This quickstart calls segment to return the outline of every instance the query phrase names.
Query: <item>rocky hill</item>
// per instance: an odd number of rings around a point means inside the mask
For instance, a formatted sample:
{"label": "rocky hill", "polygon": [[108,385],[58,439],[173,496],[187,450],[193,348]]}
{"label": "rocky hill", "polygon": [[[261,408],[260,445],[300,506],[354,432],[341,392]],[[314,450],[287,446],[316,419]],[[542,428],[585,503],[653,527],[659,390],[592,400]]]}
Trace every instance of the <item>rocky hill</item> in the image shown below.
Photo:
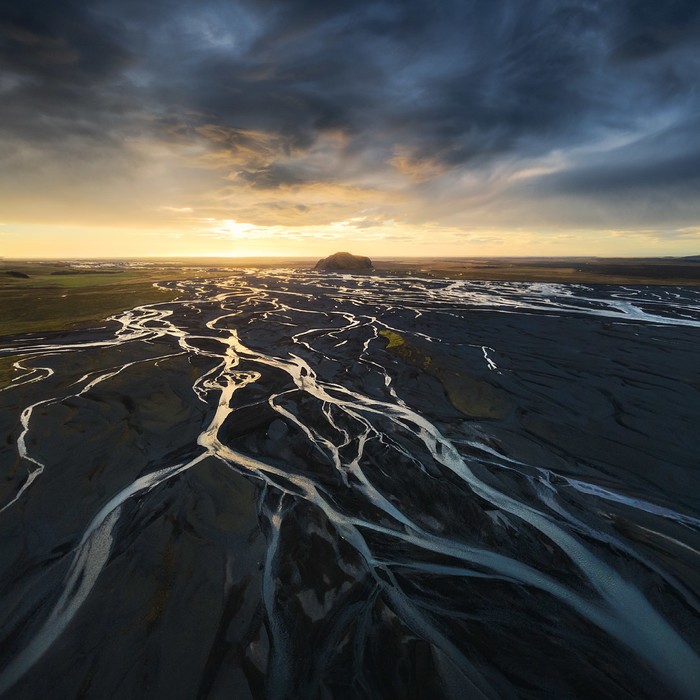
{"label": "rocky hill", "polygon": [[319,270],[366,270],[373,269],[373,265],[369,257],[363,256],[358,256],[345,252],[338,252],[323,259],[319,260],[314,269]]}

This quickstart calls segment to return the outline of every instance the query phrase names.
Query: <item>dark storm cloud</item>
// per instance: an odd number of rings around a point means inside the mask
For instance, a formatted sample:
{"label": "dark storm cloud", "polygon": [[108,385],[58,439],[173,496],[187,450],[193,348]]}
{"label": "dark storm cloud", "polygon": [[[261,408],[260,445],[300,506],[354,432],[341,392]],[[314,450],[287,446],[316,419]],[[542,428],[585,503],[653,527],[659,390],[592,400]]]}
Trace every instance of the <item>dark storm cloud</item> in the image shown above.
{"label": "dark storm cloud", "polygon": [[557,175],[550,175],[542,179],[539,185],[539,190],[567,194],[583,194],[603,199],[614,199],[624,195],[644,194],[646,196],[663,195],[669,190],[695,197],[700,191],[700,149],[682,154],[676,154],[658,159],[640,160],[635,158],[628,162],[579,166],[570,172]]}
{"label": "dark storm cloud", "polygon": [[3,2],[0,29],[2,40],[0,51],[5,69],[13,70],[37,80],[49,79],[71,86],[88,85],[114,74],[128,62],[128,54],[114,35],[114,27],[100,21],[91,15],[87,4],[70,0],[61,3]]}
{"label": "dark storm cloud", "polygon": [[697,40],[700,21],[700,7],[698,3],[685,1],[681,2],[676,1],[666,2],[659,0],[637,0],[623,5],[621,9],[622,15],[614,55],[617,59],[633,61],[649,58],[663,53],[683,44],[690,44]]}
{"label": "dark storm cloud", "polygon": [[26,181],[28,187],[50,188],[51,182],[42,179],[46,163],[63,163],[70,176],[79,177],[75,164],[79,162],[84,170],[83,179],[99,177],[94,168],[129,169],[129,159],[121,151],[122,138],[129,133],[140,133],[143,129],[141,108],[135,95],[124,87],[124,73],[139,60],[131,51],[120,26],[93,16],[88,4],[69,1],[58,3],[4,3],[0,15],[0,161],[4,166],[0,180],[10,180],[10,192],[14,192],[19,181]]}
{"label": "dark storm cloud", "polygon": [[676,117],[670,126],[654,129],[651,133],[625,144],[582,157],[562,171],[543,176],[536,181],[524,186],[525,194],[536,198],[556,196],[585,198],[605,207],[634,208],[649,223],[696,221],[700,213],[697,194],[700,190],[700,113],[681,119]]}
{"label": "dark storm cloud", "polygon": [[[611,133],[641,133],[634,146],[616,153],[616,161],[571,162],[564,174],[544,177],[539,187],[587,197],[620,189],[628,192],[658,186],[684,186],[697,176],[698,131],[685,130],[686,150],[662,157],[654,140],[643,136],[655,116],[681,126],[700,110],[700,5],[694,0],[531,0],[447,0],[437,3],[402,0],[342,1],[303,0],[179,1],[84,0],[3,2],[0,13],[0,132],[15,145],[45,143],[58,150],[76,147],[71,138],[109,148],[129,134],[179,131],[209,138],[198,127],[212,125],[234,134],[265,133],[277,139],[274,151],[238,164],[237,179],[262,190],[299,185],[310,180],[308,170],[288,157],[309,152],[324,134],[341,134],[343,155],[369,174],[399,167],[406,173],[438,174],[461,169],[484,170],[502,162],[512,164],[579,147]],[[345,176],[335,161],[327,173],[315,166],[312,179],[337,181]]]}
{"label": "dark storm cloud", "polygon": [[273,165],[253,171],[245,170],[238,171],[237,176],[243,180],[260,189],[276,189],[282,186],[297,185],[303,183],[304,179],[290,169],[278,164]]}

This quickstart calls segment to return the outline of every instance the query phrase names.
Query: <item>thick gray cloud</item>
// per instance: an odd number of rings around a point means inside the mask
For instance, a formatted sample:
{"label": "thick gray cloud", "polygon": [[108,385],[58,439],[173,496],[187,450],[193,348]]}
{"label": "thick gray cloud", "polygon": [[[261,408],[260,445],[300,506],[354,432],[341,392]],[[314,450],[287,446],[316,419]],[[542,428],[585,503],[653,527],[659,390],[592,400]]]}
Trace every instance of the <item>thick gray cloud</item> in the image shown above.
{"label": "thick gray cloud", "polygon": [[[630,201],[667,191],[669,207],[679,206],[687,218],[700,214],[693,201],[700,179],[700,5],[694,0],[448,0],[438,3],[413,0],[239,0],[82,0],[4,0],[0,6],[0,139],[21,169],[21,145],[60,155],[80,150],[82,158],[106,158],[128,138],[163,133],[174,139],[203,138],[202,125],[215,125],[231,134],[264,133],[274,140],[274,146],[226,146],[239,154],[233,177],[242,185],[266,191],[315,182],[356,182],[403,172],[416,199],[432,193],[425,180],[463,173],[482,173],[484,178],[560,154],[564,164],[507,190],[505,196],[581,197],[614,208],[616,192]],[[326,135],[335,135],[342,160],[303,161]]]}

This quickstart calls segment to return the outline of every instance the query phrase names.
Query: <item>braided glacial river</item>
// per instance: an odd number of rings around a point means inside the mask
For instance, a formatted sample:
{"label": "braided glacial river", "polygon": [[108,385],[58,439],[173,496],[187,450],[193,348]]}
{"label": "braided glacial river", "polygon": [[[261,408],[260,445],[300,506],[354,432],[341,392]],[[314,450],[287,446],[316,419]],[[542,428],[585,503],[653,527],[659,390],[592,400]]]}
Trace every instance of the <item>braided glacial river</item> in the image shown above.
{"label": "braided glacial river", "polygon": [[217,279],[169,283],[180,294],[176,301],[134,308],[94,330],[11,338],[0,351],[15,360],[17,378],[0,392],[0,698],[697,698],[700,687],[700,291],[673,287],[623,287],[463,281],[259,270]]}

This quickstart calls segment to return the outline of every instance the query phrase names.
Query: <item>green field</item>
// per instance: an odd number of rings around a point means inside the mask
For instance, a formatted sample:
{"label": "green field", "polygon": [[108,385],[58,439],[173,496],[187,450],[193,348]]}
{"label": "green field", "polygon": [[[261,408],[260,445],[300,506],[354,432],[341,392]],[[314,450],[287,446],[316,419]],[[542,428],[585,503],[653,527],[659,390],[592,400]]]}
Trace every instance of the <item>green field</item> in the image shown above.
{"label": "green field", "polygon": [[[134,269],[99,272],[73,270],[62,263],[19,263],[3,260],[0,264],[0,337],[15,334],[61,330],[68,328],[94,325],[111,315],[138,305],[173,300],[176,293],[155,288],[154,282],[180,278],[183,274],[176,268]],[[29,276],[25,278],[8,274],[8,271]]]}
{"label": "green field", "polygon": [[9,384],[15,375],[15,370],[11,365],[17,360],[17,356],[8,356],[6,357],[0,357],[0,389]]}
{"label": "green field", "polygon": [[692,258],[502,258],[430,258],[378,259],[374,261],[375,268],[379,271],[442,279],[457,279],[487,281],[603,284],[616,284],[700,286],[700,259]]}

